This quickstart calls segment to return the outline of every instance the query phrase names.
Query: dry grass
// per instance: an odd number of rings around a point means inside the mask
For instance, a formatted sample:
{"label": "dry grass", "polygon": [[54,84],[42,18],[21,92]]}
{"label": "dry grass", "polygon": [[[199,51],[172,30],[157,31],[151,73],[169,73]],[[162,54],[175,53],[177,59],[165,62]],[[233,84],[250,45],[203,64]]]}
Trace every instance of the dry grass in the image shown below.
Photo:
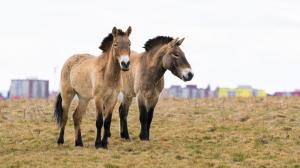
{"label": "dry grass", "polygon": [[[135,103],[130,110],[129,117],[129,129],[132,141],[124,141],[119,138],[119,126],[118,111],[114,112],[111,130],[112,134],[110,141],[109,150],[98,150],[94,149],[95,129],[95,112],[91,104],[83,120],[82,128],[84,148],[74,147],[74,133],[71,112],[66,130],[65,144],[61,146],[56,145],[58,130],[52,117],[53,101],[36,100],[0,101],[0,167],[105,167],[109,168],[124,167],[300,167],[300,98],[276,98],[258,99],[250,98],[248,99],[208,99],[186,100],[161,100],[157,106],[151,132],[151,141],[142,143],[138,138],[139,128],[138,111]],[[76,108],[74,103],[72,109]]]}

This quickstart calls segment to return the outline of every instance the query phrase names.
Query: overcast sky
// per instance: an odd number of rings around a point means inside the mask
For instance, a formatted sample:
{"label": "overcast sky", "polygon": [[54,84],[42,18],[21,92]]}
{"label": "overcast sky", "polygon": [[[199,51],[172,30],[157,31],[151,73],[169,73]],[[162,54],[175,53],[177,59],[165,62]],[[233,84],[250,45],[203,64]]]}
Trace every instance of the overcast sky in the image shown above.
{"label": "overcast sky", "polygon": [[[111,30],[114,25],[125,30],[130,24],[133,28],[131,36],[132,50],[143,51],[143,44],[150,38],[160,35],[166,35],[176,37],[186,37],[182,48],[194,71],[195,76],[192,81],[185,83],[170,73],[165,74],[166,86],[173,84],[196,84],[201,87],[211,84],[213,88],[217,86],[228,87],[235,87],[239,85],[251,85],[256,88],[262,88],[272,93],[277,90],[293,90],[300,87],[300,78],[298,74],[300,70],[300,0],[250,0],[246,1],[238,0],[184,0],[180,1],[170,0],[153,0],[149,1],[131,0],[127,1],[73,0],[12,0],[8,1],[0,1],[0,80],[0,90],[8,90],[11,79],[32,77],[50,80],[50,90],[58,89],[60,70],[65,60],[73,54],[82,53],[90,53],[98,56],[101,52],[98,48],[102,40]],[[57,73],[53,72],[57,66]]]}

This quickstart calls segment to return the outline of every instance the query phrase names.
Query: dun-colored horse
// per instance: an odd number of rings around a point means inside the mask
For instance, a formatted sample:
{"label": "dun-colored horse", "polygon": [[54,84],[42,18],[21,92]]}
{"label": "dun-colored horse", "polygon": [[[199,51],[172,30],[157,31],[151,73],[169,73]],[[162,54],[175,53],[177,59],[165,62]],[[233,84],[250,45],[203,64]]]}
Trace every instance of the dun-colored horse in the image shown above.
{"label": "dun-colored horse", "polygon": [[[59,137],[57,143],[62,145],[64,142],[64,132],[68,116],[68,112],[70,104],[75,95],[77,95],[79,99],[77,107],[73,114],[75,133],[75,146],[83,146],[81,135],[80,125],[82,117],[86,110],[88,104],[91,99],[94,99],[97,111],[96,126],[97,129],[95,145],[96,148],[107,148],[108,141],[108,137],[110,137],[110,127],[113,109],[117,101],[118,93],[120,89],[121,70],[125,71],[129,70],[130,43],[129,36],[131,32],[131,27],[129,27],[125,33],[123,31],[114,27],[111,32],[102,42],[100,48],[103,52],[100,56],[96,57],[89,54],[85,54],[75,55],[69,58],[65,63],[62,69],[61,76],[61,84],[60,82],[61,91],[57,98],[55,110],[54,114],[57,122],[60,127]],[[101,141],[101,129],[104,124],[104,135]]]}
{"label": "dun-colored horse", "polygon": [[119,95],[119,99],[121,100],[121,104],[119,108],[121,138],[128,139],[130,138],[128,133],[127,120],[128,111],[133,97],[137,97],[138,104],[140,115],[140,122],[141,126],[140,135],[139,134],[141,140],[149,140],[150,130],[154,109],[158,101],[159,96],[164,87],[164,74],[168,69],[176,76],[184,81],[188,81],[192,79],[194,75],[184,53],[180,48],[180,46],[184,39],[179,40],[178,38],[174,39],[170,37],[158,36],[158,37],[151,39],[146,42],[144,47],[146,51],[140,54],[132,52],[130,60],[131,64],[130,71],[121,73],[123,86],[121,93]]}

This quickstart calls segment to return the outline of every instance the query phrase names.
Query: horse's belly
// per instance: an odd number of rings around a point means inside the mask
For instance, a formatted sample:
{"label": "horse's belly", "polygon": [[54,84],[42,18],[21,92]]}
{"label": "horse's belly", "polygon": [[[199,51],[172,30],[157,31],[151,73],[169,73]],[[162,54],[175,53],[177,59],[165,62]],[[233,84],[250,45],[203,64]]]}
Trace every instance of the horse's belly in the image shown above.
{"label": "horse's belly", "polygon": [[70,79],[71,85],[72,87],[79,96],[86,98],[92,98],[92,84],[90,79],[88,75],[80,74],[81,75],[76,74],[72,74]]}

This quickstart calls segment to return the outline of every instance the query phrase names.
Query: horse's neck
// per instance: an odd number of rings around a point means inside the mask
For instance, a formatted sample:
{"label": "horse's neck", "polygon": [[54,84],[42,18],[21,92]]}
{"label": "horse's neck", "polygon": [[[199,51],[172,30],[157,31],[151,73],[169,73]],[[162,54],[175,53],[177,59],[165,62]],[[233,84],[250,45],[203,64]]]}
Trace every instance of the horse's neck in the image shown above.
{"label": "horse's neck", "polygon": [[104,70],[104,77],[106,80],[115,81],[119,80],[120,76],[120,73],[121,69],[119,65],[118,61],[113,58],[112,52],[110,52],[105,55],[106,59],[106,64]]}
{"label": "horse's neck", "polygon": [[157,52],[153,53],[155,55],[146,55],[144,62],[145,63],[144,67],[148,74],[147,76],[149,81],[151,81],[155,83],[159,82],[164,75],[166,71],[166,69],[164,69],[162,63],[161,56],[157,55],[160,54],[157,50]]}

